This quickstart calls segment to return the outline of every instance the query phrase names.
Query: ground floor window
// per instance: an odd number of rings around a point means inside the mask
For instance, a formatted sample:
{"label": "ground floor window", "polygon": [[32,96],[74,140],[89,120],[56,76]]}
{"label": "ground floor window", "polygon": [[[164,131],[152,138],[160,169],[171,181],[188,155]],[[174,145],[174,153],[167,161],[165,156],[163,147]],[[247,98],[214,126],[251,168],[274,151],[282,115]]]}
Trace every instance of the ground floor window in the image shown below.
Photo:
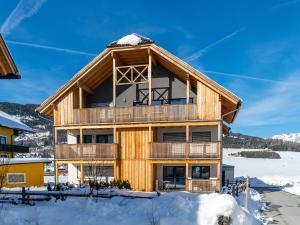
{"label": "ground floor window", "polygon": [[177,188],[181,188],[185,186],[185,167],[183,166],[164,166],[163,169],[163,182],[167,182],[173,186],[171,187]]}
{"label": "ground floor window", "polygon": [[8,173],[7,176],[7,182],[8,184],[12,184],[25,183],[26,181],[26,174],[24,173]]}
{"label": "ground floor window", "polygon": [[210,166],[192,166],[192,179],[209,179],[210,177]]}

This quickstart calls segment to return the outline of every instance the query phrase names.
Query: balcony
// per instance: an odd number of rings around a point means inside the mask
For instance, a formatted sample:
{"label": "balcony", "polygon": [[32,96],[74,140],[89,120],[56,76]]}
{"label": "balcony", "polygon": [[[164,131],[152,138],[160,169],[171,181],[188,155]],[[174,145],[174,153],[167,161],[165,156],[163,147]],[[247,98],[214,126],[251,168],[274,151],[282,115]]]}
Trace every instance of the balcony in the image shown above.
{"label": "balcony", "polygon": [[106,144],[103,143],[99,144],[57,144],[55,147],[55,159],[62,160],[114,160],[118,158],[118,145],[116,144]]}
{"label": "balcony", "polygon": [[119,107],[109,107],[93,108],[73,109],[73,115],[69,115],[68,114],[69,118],[58,118],[57,125],[80,124],[94,124],[105,123],[109,124],[122,123],[131,123],[154,122],[158,122],[162,121],[166,122],[171,121],[183,121],[200,120],[197,108],[197,104],[179,104],[177,105],[163,105],[141,106]]}
{"label": "balcony", "polygon": [[180,142],[176,143],[171,142],[165,143],[167,142],[161,143],[158,142],[154,143],[150,143],[150,149],[149,158],[152,159],[205,159],[209,158],[213,159],[217,159],[220,158],[220,142],[205,142],[199,143],[195,142],[189,143],[184,143]]}
{"label": "balcony", "polygon": [[29,147],[17,145],[5,144],[0,144],[0,151],[10,152],[19,153],[29,153]]}

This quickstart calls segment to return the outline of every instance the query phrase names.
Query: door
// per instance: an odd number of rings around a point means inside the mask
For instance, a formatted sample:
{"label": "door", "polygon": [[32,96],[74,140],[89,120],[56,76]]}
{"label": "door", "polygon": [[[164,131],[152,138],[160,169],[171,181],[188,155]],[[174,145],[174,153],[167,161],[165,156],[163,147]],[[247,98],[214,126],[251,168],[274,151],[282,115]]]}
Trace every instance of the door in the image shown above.
{"label": "door", "polygon": [[163,169],[163,180],[164,182],[169,184],[169,187],[174,188],[185,188],[185,167],[183,166],[164,166]]}

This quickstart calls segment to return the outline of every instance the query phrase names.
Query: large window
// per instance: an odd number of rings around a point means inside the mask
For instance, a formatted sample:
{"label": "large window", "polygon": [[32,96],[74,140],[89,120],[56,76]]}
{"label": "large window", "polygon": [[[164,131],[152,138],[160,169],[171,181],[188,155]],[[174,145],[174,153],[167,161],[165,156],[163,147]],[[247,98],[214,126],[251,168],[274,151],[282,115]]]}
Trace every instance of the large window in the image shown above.
{"label": "large window", "polygon": [[8,184],[12,184],[25,183],[26,181],[26,177],[25,173],[8,173],[7,176],[7,182]]}
{"label": "large window", "polygon": [[211,140],[211,132],[209,131],[205,132],[193,132],[192,135],[192,142],[210,142]]}
{"label": "large window", "polygon": [[112,134],[110,135],[97,135],[96,138],[96,143],[113,143],[113,136]]}
{"label": "large window", "polygon": [[209,179],[210,177],[210,166],[192,166],[192,179]]}
{"label": "large window", "polygon": [[[83,135],[83,142],[84,144],[88,144],[93,142],[92,139],[92,135]],[[80,144],[80,135],[77,135],[77,144]]]}
{"label": "large window", "polygon": [[175,188],[180,188],[184,187],[185,183],[185,167],[183,166],[164,166],[163,169],[163,180],[164,182],[168,182]]}
{"label": "large window", "polygon": [[180,133],[179,132],[177,133],[164,133],[163,136],[163,142],[185,142],[186,140],[186,136],[184,132]]}
{"label": "large window", "polygon": [[7,142],[7,138],[4,136],[0,136],[0,144],[6,144]]}

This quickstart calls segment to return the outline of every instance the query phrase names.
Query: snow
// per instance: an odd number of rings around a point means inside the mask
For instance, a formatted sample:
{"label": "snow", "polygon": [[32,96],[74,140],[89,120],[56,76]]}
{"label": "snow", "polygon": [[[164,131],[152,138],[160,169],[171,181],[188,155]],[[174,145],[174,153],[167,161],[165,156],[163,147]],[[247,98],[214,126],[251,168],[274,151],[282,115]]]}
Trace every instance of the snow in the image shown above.
{"label": "snow", "polygon": [[[4,204],[0,211],[0,225],[21,225],[38,224],[42,225],[63,224],[81,225],[84,224],[127,225],[134,224],[150,224],[149,218],[153,216],[162,225],[217,225],[217,216],[222,215],[231,216],[233,225],[257,225],[261,223],[247,211],[238,204],[239,201],[243,201],[243,196],[237,201],[230,195],[214,193],[212,194],[197,194],[182,192],[162,193],[159,197],[155,193],[133,192],[122,190],[121,193],[132,195],[139,194],[156,196],[153,199],[137,198],[114,197],[109,199],[80,198],[70,197],[64,201],[36,202],[36,206]],[[255,194],[250,200],[251,207],[249,208],[250,212],[255,205]]]}
{"label": "snow", "polygon": [[142,40],[141,36],[134,33],[133,34],[127,35],[123,37],[116,42],[119,45],[130,45],[135,46],[141,43],[142,43]]}
{"label": "snow", "polygon": [[[299,164],[300,160],[300,152],[284,152],[279,151],[277,152],[281,157],[281,159],[258,159],[238,157],[230,156],[229,153],[235,153],[241,151],[248,151],[248,149],[224,149],[223,154],[223,162],[227,164],[235,165],[235,177],[250,176],[250,183],[252,187],[281,187],[285,191],[295,194],[300,195],[300,168]],[[259,150],[264,152],[264,149]]]}
{"label": "snow", "polygon": [[283,134],[275,135],[271,138],[274,139],[279,139],[285,141],[289,141],[296,142],[300,143],[300,133],[291,133],[289,134]]}
{"label": "snow", "polygon": [[11,128],[21,130],[32,132],[33,130],[29,127],[17,119],[2,111],[0,111],[0,126],[8,127]]}
{"label": "snow", "polygon": [[1,162],[4,164],[18,164],[35,163],[41,162],[46,163],[50,163],[54,160],[53,159],[43,158],[0,158],[0,159],[4,160]]}

